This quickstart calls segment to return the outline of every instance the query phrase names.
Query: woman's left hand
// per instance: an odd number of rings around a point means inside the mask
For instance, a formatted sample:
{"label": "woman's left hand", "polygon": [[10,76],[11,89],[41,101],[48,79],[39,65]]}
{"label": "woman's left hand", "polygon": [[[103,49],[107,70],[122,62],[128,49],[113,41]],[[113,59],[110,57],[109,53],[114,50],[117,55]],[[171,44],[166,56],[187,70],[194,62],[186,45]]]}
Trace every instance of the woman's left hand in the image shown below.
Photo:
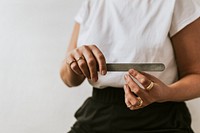
{"label": "woman's left hand", "polygon": [[[129,73],[125,75],[125,82],[126,82],[124,86],[125,96],[125,102],[128,108],[129,108],[132,110],[134,110],[142,108],[149,105],[150,104],[156,102],[162,102],[167,101],[167,100],[169,96],[170,90],[169,86],[166,85],[161,81],[155,77],[149,74],[145,73],[141,73],[133,69],[131,69],[127,72]],[[137,82],[142,85],[139,85],[135,82]],[[132,80],[135,79],[137,80]]]}

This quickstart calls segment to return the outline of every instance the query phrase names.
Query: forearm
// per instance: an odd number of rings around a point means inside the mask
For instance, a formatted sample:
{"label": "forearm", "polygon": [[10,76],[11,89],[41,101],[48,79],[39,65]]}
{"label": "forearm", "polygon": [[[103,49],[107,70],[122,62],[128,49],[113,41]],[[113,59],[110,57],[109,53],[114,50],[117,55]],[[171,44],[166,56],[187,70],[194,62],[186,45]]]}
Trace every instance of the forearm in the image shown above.
{"label": "forearm", "polygon": [[64,61],[61,68],[60,73],[61,78],[63,81],[68,87],[72,87],[80,85],[84,80],[85,78],[84,76],[78,75],[74,72],[73,71],[68,64],[64,63],[67,61]]}
{"label": "forearm", "polygon": [[170,92],[171,94],[169,98],[168,96],[169,101],[183,101],[190,100],[195,98],[200,97],[200,74],[191,74],[189,75],[188,75],[182,78],[176,82],[170,85]]}

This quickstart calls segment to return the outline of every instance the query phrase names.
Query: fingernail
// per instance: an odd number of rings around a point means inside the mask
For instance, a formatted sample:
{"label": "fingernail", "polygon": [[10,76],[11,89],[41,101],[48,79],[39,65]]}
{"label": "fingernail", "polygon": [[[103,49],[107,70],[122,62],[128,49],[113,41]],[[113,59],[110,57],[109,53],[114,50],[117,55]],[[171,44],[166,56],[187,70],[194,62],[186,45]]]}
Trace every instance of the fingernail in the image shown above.
{"label": "fingernail", "polygon": [[92,78],[93,83],[94,82],[97,82],[98,78],[96,77],[94,78]]}
{"label": "fingernail", "polygon": [[106,75],[106,71],[104,70],[102,70],[101,73],[101,75]]}
{"label": "fingernail", "polygon": [[130,73],[133,77],[134,76],[136,75],[136,71],[134,69],[130,69],[129,71],[129,75]]}

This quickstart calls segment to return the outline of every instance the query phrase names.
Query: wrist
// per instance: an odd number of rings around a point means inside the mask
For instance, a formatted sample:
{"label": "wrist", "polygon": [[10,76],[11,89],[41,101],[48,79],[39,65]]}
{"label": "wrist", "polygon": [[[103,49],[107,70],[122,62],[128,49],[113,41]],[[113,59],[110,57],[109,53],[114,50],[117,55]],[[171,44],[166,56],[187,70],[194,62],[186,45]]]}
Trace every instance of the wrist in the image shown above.
{"label": "wrist", "polygon": [[165,89],[164,93],[161,100],[158,102],[162,102],[160,103],[164,102],[168,102],[177,101],[175,100],[176,94],[176,89],[174,89],[171,85],[167,85]]}

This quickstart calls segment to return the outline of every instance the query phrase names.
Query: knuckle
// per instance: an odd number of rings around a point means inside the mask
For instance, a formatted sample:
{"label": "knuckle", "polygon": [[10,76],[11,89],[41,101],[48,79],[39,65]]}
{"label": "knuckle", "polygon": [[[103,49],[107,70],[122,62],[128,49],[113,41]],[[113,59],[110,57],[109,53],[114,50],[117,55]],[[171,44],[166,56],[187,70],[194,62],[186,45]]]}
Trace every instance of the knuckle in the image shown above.
{"label": "knuckle", "polygon": [[132,98],[129,96],[127,96],[127,100],[130,101],[132,101]]}
{"label": "knuckle", "polygon": [[[80,52],[79,48],[77,48],[73,50],[73,53],[79,53]],[[71,52],[71,54],[72,54],[72,53]]]}
{"label": "knuckle", "polygon": [[135,88],[134,91],[135,94],[140,94],[140,92],[141,92],[139,88]]}
{"label": "knuckle", "polygon": [[68,58],[73,57],[73,51],[69,51],[71,52],[67,53],[66,57]]}
{"label": "knuckle", "polygon": [[84,50],[88,50],[88,46],[86,45],[82,45],[81,49]]}
{"label": "knuckle", "polygon": [[71,65],[71,69],[74,70],[76,70],[78,68],[76,64],[75,63]]}
{"label": "knuckle", "polygon": [[89,47],[85,44],[80,47],[80,48],[84,48]]}
{"label": "knuckle", "polygon": [[137,105],[137,101],[134,99],[133,99],[129,101],[131,104],[131,105],[136,106]]}
{"label": "knuckle", "polygon": [[146,82],[146,77],[143,77],[139,78],[140,83],[143,84]]}
{"label": "knuckle", "polygon": [[141,80],[141,84],[146,85],[148,85],[148,81],[146,77],[145,77]]}
{"label": "knuckle", "polygon": [[77,65],[72,65],[71,68],[75,73],[80,74],[82,73],[78,67]]}
{"label": "knuckle", "polygon": [[79,66],[80,68],[84,68],[85,67],[85,63],[83,62],[79,62]]}
{"label": "knuckle", "polygon": [[98,57],[100,60],[104,60],[105,59],[103,54],[101,52],[100,54],[99,52]]}
{"label": "knuckle", "polygon": [[91,44],[91,48],[96,48],[98,47],[94,44]]}
{"label": "knuckle", "polygon": [[94,66],[96,63],[97,62],[93,59],[88,59],[88,61],[87,61],[89,66]]}
{"label": "knuckle", "polygon": [[138,104],[139,103],[135,100],[133,100],[132,103],[134,106]]}
{"label": "knuckle", "polygon": [[126,96],[127,100],[130,101],[132,100],[132,97],[130,93],[127,93]]}

